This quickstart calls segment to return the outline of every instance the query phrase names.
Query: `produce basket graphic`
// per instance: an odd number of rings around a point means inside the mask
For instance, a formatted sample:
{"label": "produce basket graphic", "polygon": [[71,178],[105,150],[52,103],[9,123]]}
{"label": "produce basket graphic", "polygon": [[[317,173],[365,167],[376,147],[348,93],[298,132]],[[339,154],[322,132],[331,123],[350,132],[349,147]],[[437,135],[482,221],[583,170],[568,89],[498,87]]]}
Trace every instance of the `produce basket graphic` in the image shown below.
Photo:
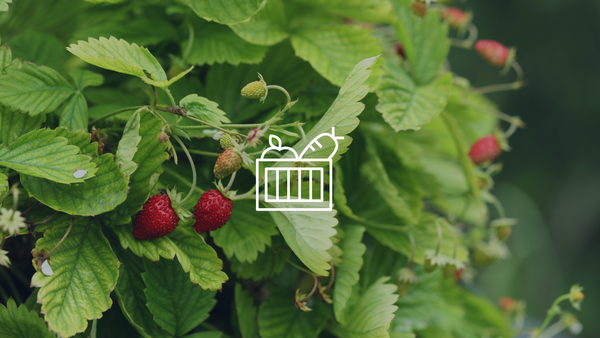
{"label": "produce basket graphic", "polygon": [[[270,135],[269,140],[270,147],[266,148],[262,153],[261,158],[256,160],[256,211],[329,211],[333,209],[333,164],[332,159],[339,147],[338,140],[343,140],[343,136],[335,136],[335,127],[330,133],[323,133],[314,138],[303,150],[299,156],[293,148],[283,146],[280,138],[274,135]],[[333,141],[334,149],[327,158],[305,158],[305,154],[323,149],[322,138],[329,138]],[[267,153],[276,151],[280,152],[284,151],[288,152],[281,158],[266,158]],[[262,176],[264,180],[264,186],[260,185]],[[264,202],[266,206],[261,204],[261,195]],[[330,192],[326,195],[326,186]],[[275,192],[269,195],[269,190]],[[324,183],[328,176],[328,183]],[[308,185],[302,185],[306,181]]]}

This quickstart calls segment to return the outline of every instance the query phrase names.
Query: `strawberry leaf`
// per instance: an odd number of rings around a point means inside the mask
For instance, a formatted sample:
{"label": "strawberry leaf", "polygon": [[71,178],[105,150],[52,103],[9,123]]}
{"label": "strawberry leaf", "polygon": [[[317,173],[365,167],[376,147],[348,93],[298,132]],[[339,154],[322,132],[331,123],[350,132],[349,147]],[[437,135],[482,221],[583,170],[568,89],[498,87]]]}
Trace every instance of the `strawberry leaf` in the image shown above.
{"label": "strawberry leaf", "polygon": [[0,304],[0,333],[3,337],[22,338],[53,338],[57,337],[54,333],[50,332],[44,320],[38,316],[34,311],[30,312],[24,304],[22,304],[17,308],[15,301],[11,298],[7,302],[6,307]]}
{"label": "strawberry leaf", "polygon": [[448,38],[448,24],[440,19],[439,11],[428,11],[424,18],[419,18],[412,13],[411,4],[411,0],[393,0],[392,3],[396,13],[400,20],[396,20],[393,25],[397,36],[404,49],[407,58],[410,63],[411,74],[417,84],[421,85],[425,85],[432,81],[438,75],[443,63],[446,59],[450,48],[450,42]]}
{"label": "strawberry leaf", "polygon": [[11,4],[12,2],[12,0],[0,0],[0,11],[8,11],[8,4]]}
{"label": "strawberry leaf", "polygon": [[230,28],[239,36],[243,39],[253,44],[263,46],[270,46],[278,43],[289,37],[286,29],[287,24],[286,15],[282,0],[269,0],[265,6],[255,15],[251,19],[246,22],[230,25]]}
{"label": "strawberry leaf", "polygon": [[448,101],[451,92],[452,82],[452,77],[451,73],[447,73],[441,76],[434,81],[424,86],[418,86],[410,77],[406,72],[395,63],[388,60],[385,65],[385,72],[380,81],[377,91],[379,102],[377,109],[383,116],[385,120],[395,131],[406,130],[418,130],[432,119],[440,114]]}
{"label": "strawberry leaf", "polygon": [[314,6],[320,9],[334,13],[343,18],[350,18],[357,21],[388,23],[392,23],[395,19],[392,13],[393,8],[390,2],[378,0],[292,0],[295,2],[301,4]]}
{"label": "strawberry leaf", "polygon": [[347,324],[336,326],[332,330],[334,334],[341,338],[385,338],[389,337],[388,330],[394,316],[394,312],[399,308],[393,304],[398,300],[398,295],[394,294],[398,287],[394,284],[384,284],[391,278],[387,277],[383,277],[378,280],[364,292],[348,314],[347,319]]}
{"label": "strawberry leaf", "polygon": [[[32,278],[32,286],[40,287],[37,300],[42,303],[42,310],[49,325],[50,329],[58,333],[62,336],[71,336],[86,329],[89,320],[100,318],[103,312],[109,309],[112,304],[110,294],[117,282],[119,264],[107,240],[103,235],[99,225],[88,218],[77,218],[69,234],[59,247],[53,252],[49,261],[54,273],[50,276],[44,275],[41,271],[37,271]],[[36,242],[36,249],[39,253],[43,249],[48,253],[61,240],[70,225],[70,220],[57,225],[51,230],[45,232],[43,237]]]}
{"label": "strawberry leaf", "polygon": [[[333,257],[326,251],[334,245],[330,238],[336,234],[334,227],[338,224],[338,220],[334,217],[337,211],[317,211],[307,212],[301,211],[271,211],[270,213],[287,243],[299,259],[312,271],[318,275],[327,276],[330,268],[329,262]],[[288,202],[285,208],[294,208],[298,209],[314,207],[320,207],[314,203],[310,206],[306,204],[299,202],[292,204]],[[283,206],[273,201],[270,207],[281,207]],[[328,203],[323,202],[324,206]]]}
{"label": "strawberry leaf", "polygon": [[33,177],[34,176],[21,175],[21,182],[30,195],[35,197],[37,200],[55,210],[64,212],[71,215],[94,216],[114,209],[126,199],[128,186],[127,187],[128,180],[125,174],[119,171],[118,165],[114,162],[112,154],[106,154],[94,158],[92,162],[98,166],[98,170],[95,177],[89,179],[82,183],[67,185],[50,181],[46,179]]}
{"label": "strawberry leaf", "polygon": [[218,108],[218,104],[203,97],[199,96],[195,94],[190,94],[182,99],[179,105],[186,109],[187,113],[192,116],[203,121],[213,123],[219,125],[224,122],[225,123],[229,123],[230,121],[226,116],[225,112]]}
{"label": "strawberry leaf", "polygon": [[152,314],[146,305],[148,301],[144,293],[146,286],[142,278],[142,274],[145,270],[144,267],[144,261],[141,257],[136,257],[133,253],[120,247],[115,238],[108,233],[114,251],[121,263],[119,270],[119,278],[115,290],[120,307],[123,314],[132,325],[145,338],[162,338],[171,337],[168,333],[162,330],[154,320]]}
{"label": "strawberry leaf", "polygon": [[188,283],[189,277],[177,262],[163,259],[158,264],[145,260],[144,265],[145,271],[141,274],[146,286],[144,292],[148,301],[147,305],[155,320],[164,330],[177,337],[183,336],[208,318],[208,314],[216,303],[215,292],[205,291],[199,286]]}
{"label": "strawberry leaf", "polygon": [[140,130],[140,112],[147,109],[141,108],[134,112],[128,121],[123,131],[123,133],[117,149],[115,160],[120,166],[120,171],[126,173],[128,176],[135,172],[137,165],[133,160],[134,157],[138,149],[137,147],[142,138],[139,134]]}
{"label": "strawberry leaf", "polygon": [[63,109],[60,116],[59,125],[66,128],[70,130],[87,129],[88,125],[88,107],[87,102],[84,96],[80,93],[76,93],[67,104]]}
{"label": "strawberry leaf", "polygon": [[174,258],[175,254],[172,241],[167,237],[160,237],[147,240],[138,240],[133,237],[133,224],[126,224],[128,225],[115,226],[113,230],[115,234],[116,234],[123,249],[130,249],[136,256],[147,258],[152,261],[157,262],[162,257],[169,259]]}
{"label": "strawberry leaf", "polygon": [[141,210],[149,195],[152,188],[151,184],[158,174],[159,176],[163,171],[161,164],[170,157],[165,151],[167,146],[166,143],[161,143],[158,138],[163,124],[162,121],[155,117],[148,111],[140,111],[140,122],[139,135],[141,139],[137,146],[138,150],[133,157],[132,161],[139,165],[134,173],[130,175],[129,182],[129,189],[126,200],[112,212],[105,217],[114,225],[131,223],[131,215]]}
{"label": "strawberry leaf", "polygon": [[[233,65],[237,65],[244,62],[248,64],[259,63],[264,57],[268,48],[249,43],[238,36],[228,27],[214,23],[205,23],[201,26],[196,28],[196,34],[190,52],[185,61],[195,65],[201,65],[227,62]],[[182,50],[186,50],[189,42],[185,41],[181,45]]]}
{"label": "strawberry leaf", "polygon": [[135,44],[130,44],[124,40],[119,40],[113,37],[108,38],[100,37],[99,39],[89,38],[88,42],[84,41],[80,41],[76,44],[72,44],[66,49],[86,62],[98,67],[114,71],[139,77],[147,83],[156,84],[160,87],[164,87],[168,86],[167,76],[160,64],[152,54],[145,48]]}
{"label": "strawberry leaf", "polygon": [[363,259],[362,257],[366,250],[366,246],[361,242],[365,228],[360,226],[349,226],[345,228],[345,235],[341,243],[341,248],[344,253],[342,257],[342,263],[336,270],[335,287],[333,293],[334,304],[333,304],[335,317],[338,322],[345,324],[344,311],[352,292],[352,288],[359,280],[359,272],[363,264]]}
{"label": "strawberry leaf", "polygon": [[56,69],[60,69],[64,62],[67,55],[64,46],[63,42],[50,33],[42,33],[32,30],[28,30],[24,33],[17,36],[9,40],[10,49],[14,59],[19,58],[26,61]]}
{"label": "strawberry leaf", "polygon": [[8,177],[5,175],[1,173],[0,174],[0,195],[2,195],[6,192],[8,191],[9,186]]}
{"label": "strawberry leaf", "polygon": [[[250,279],[256,281],[260,281],[266,278],[270,274],[274,276],[280,273],[284,267],[285,261],[270,250],[263,253],[259,252],[256,260],[252,262],[241,262],[233,255],[229,260],[231,263],[231,269],[239,278]],[[273,239],[274,244],[284,244],[285,242],[279,235]],[[279,254],[289,259],[290,254],[289,250],[279,250]],[[273,268],[271,272],[271,267]]]}
{"label": "strawberry leaf", "polygon": [[246,21],[254,15],[266,2],[266,0],[251,0],[239,1],[237,0],[233,2],[225,0],[180,0],[183,4],[187,5],[199,16],[208,21],[214,21],[223,24],[233,24]]}
{"label": "strawberry leaf", "polygon": [[57,72],[51,68],[44,66],[39,66],[32,63],[16,60],[4,69],[6,75],[0,75],[0,104],[27,112],[32,116],[53,111],[61,105],[69,96],[75,92],[74,88]]}
{"label": "strawberry leaf", "polygon": [[278,234],[274,220],[266,213],[257,213],[254,201],[248,201],[240,200],[233,202],[233,211],[230,220],[221,228],[211,233],[216,245],[220,246],[224,251],[228,258],[230,258],[235,255],[240,262],[252,262],[256,260],[259,252],[264,252],[266,246],[271,246],[271,237]]}
{"label": "strawberry leaf", "polygon": [[267,300],[260,305],[258,317],[259,333],[261,338],[302,338],[317,337],[326,324],[328,319],[329,315],[325,307],[318,303],[312,302],[313,311],[309,312],[305,312],[298,309],[291,304],[293,293],[286,292],[280,289],[275,289]]}
{"label": "strawberry leaf", "polygon": [[39,128],[46,118],[46,114],[41,114],[34,116],[29,116],[28,114],[12,111],[8,108],[0,108],[0,143],[9,146],[19,137],[26,133],[35,129]]}
{"label": "strawberry leaf", "polygon": [[91,71],[79,69],[71,69],[68,73],[73,80],[76,86],[79,91],[83,91],[86,87],[93,86],[101,86],[104,82],[104,77],[100,74]]}
{"label": "strawberry leaf", "polygon": [[236,283],[235,288],[235,303],[239,326],[242,338],[258,338],[257,308],[254,305],[254,299],[247,291],[242,288],[241,284]]}
{"label": "strawberry leaf", "polygon": [[[58,137],[55,131],[48,129],[41,129],[32,131],[20,137],[11,144],[10,148],[5,145],[0,147],[0,165],[13,169],[21,174],[50,180],[55,182],[68,184],[81,182],[94,176],[98,169],[94,163],[90,163],[91,158],[89,156],[78,154],[80,150],[77,146],[71,145],[67,145],[68,141],[65,137]],[[79,170],[86,170],[87,172],[84,177],[79,178],[75,177],[74,173]]]}
{"label": "strawberry leaf", "polygon": [[364,59],[380,54],[381,50],[378,44],[377,39],[370,34],[369,31],[357,26],[345,26],[323,27],[306,27],[295,32],[291,37],[292,44],[297,55],[311,64],[315,70],[325,78],[335,85],[340,86],[348,82],[347,75],[357,71],[355,67],[356,63]]}
{"label": "strawberry leaf", "polygon": [[222,284],[228,280],[227,275],[222,271],[223,263],[213,248],[206,243],[203,237],[198,234],[190,227],[179,226],[167,237],[174,243],[173,247],[184,271],[190,273],[190,279],[193,283],[197,283],[204,289],[214,291],[222,288]]}
{"label": "strawberry leaf", "polygon": [[9,66],[11,64],[12,60],[12,54],[11,50],[8,45],[3,45],[1,46],[0,47],[0,74],[5,74],[5,68]]}

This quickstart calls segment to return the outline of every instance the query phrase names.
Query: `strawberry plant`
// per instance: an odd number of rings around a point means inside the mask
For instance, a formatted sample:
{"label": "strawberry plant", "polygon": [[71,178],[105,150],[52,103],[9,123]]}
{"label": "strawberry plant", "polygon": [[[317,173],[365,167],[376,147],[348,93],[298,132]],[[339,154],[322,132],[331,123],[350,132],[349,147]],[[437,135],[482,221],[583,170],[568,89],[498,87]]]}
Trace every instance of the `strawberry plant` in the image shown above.
{"label": "strawberry plant", "polygon": [[[501,111],[484,94],[523,87],[523,74],[514,51],[495,41],[479,40],[471,13],[428,0],[369,0],[365,1],[283,0],[89,0],[0,0],[0,31],[4,44],[0,49],[0,239],[1,290],[0,329],[1,337],[240,337],[244,338],[381,337],[512,337],[523,331],[538,337],[559,313],[562,330],[579,322],[557,306],[568,298],[577,309],[584,297],[578,286],[556,300],[539,330],[523,329],[524,304],[506,297],[498,305],[472,290],[477,269],[508,256],[506,241],[517,221],[508,217],[493,194],[494,176],[503,168],[497,160],[522,121]],[[447,59],[452,46],[478,53],[493,66],[515,71],[517,81],[477,88],[451,69]],[[320,191],[320,200],[331,198],[333,209],[310,210],[314,191]],[[281,188],[295,197],[288,209],[278,198]],[[268,170],[288,169],[289,176],[270,178]],[[267,155],[283,161],[265,165],[257,161]],[[334,171],[323,170],[320,160],[330,157]]]}

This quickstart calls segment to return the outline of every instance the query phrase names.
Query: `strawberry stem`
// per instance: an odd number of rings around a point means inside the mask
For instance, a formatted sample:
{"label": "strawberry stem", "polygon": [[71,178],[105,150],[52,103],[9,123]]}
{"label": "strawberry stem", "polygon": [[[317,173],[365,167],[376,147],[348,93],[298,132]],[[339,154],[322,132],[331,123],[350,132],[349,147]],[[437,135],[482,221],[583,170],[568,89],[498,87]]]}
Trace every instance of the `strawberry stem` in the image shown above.
{"label": "strawberry stem", "polygon": [[193,194],[196,187],[197,181],[197,176],[195,167],[194,162],[189,152],[184,144],[180,139],[178,136],[173,134],[173,138],[177,141],[185,153],[190,163],[190,164],[192,171],[192,181],[191,188],[187,195],[186,196],[179,204],[179,206],[183,206],[189,199]]}
{"label": "strawberry stem", "polygon": [[[304,272],[308,274],[314,275],[313,272],[303,268],[292,262],[284,256],[279,253],[275,248],[271,248],[272,251],[280,257],[286,262],[294,267],[299,270]],[[316,279],[316,274],[315,277]],[[314,293],[314,290],[313,291]]]}
{"label": "strawberry stem", "polygon": [[74,218],[75,217],[71,216],[71,220],[70,225],[66,232],[62,238],[55,246],[52,250],[43,256],[43,260],[47,260],[50,256],[64,241],[66,239],[72,228],[74,223]]}
{"label": "strawberry stem", "polygon": [[467,38],[463,40],[451,38],[450,41],[452,46],[468,49],[471,49],[473,45],[477,39],[478,35],[478,30],[476,26],[472,23],[469,23],[467,27],[469,34],[468,38]]}
{"label": "strawberry stem", "polygon": [[437,218],[435,222],[436,224],[438,236],[438,241],[436,250],[435,255],[436,257],[439,253],[441,248],[441,246],[443,235],[443,231],[440,224],[439,225],[439,220],[438,222]]}
{"label": "strawberry stem", "polygon": [[332,287],[335,280],[335,269],[333,264],[331,263],[333,262],[329,262],[329,263],[331,267],[331,277],[329,282],[326,288],[324,289],[322,293],[324,294],[328,292],[331,288]]}
{"label": "strawberry stem", "polygon": [[227,186],[225,188],[223,192],[225,194],[229,192],[230,188],[231,188],[236,176],[237,172],[235,172],[232,174]]}
{"label": "strawberry stem", "polygon": [[524,73],[521,67],[515,60],[511,60],[510,65],[515,71],[517,75],[517,80],[511,83],[499,84],[481,87],[472,89],[471,92],[482,94],[502,91],[509,90],[517,90],[521,88],[525,85],[524,77]]}
{"label": "strawberry stem", "polygon": [[303,303],[309,299],[314,293],[316,290],[318,283],[318,279],[316,275],[311,272],[310,274],[312,274],[314,278],[314,284],[313,288],[309,294],[303,299],[299,301],[299,303]]}
{"label": "strawberry stem", "polygon": [[282,92],[286,95],[287,101],[286,107],[291,101],[291,97],[290,95],[285,88],[282,87],[277,85],[267,85],[266,88],[269,89],[276,89]]}
{"label": "strawberry stem", "polygon": [[[202,155],[207,156],[212,156],[217,157],[221,155],[221,153],[211,152],[199,150],[192,149],[188,149],[188,151],[192,154]],[[183,151],[183,149],[181,148],[174,148],[178,151]]]}
{"label": "strawberry stem", "polygon": [[446,225],[452,234],[454,242],[453,259],[456,259],[458,250],[458,241],[455,229],[450,224],[450,222],[445,222]]}
{"label": "strawberry stem", "polygon": [[409,234],[409,238],[411,243],[411,255],[409,261],[408,268],[411,269],[412,269],[413,264],[416,253],[416,242],[413,235],[411,234]]}
{"label": "strawberry stem", "polygon": [[570,294],[564,294],[556,299],[549,309],[547,313],[547,315],[544,322],[543,323],[540,327],[535,337],[533,338],[537,338],[540,337],[544,330],[550,322],[555,316],[561,312],[559,307],[558,306],[559,303],[570,298]]}

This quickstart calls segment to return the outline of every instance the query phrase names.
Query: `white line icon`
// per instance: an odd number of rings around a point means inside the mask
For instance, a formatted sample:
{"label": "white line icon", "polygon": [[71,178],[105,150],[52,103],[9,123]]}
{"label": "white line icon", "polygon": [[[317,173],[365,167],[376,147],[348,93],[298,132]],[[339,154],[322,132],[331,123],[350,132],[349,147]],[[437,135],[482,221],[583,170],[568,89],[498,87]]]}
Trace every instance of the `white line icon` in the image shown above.
{"label": "white line icon", "polygon": [[[262,153],[261,158],[256,160],[256,211],[331,211],[333,207],[333,163],[332,159],[337,152],[339,146],[338,141],[345,138],[341,136],[335,136],[335,128],[332,127],[331,133],[323,133],[314,138],[304,149],[299,156],[293,148],[283,146],[280,138],[275,135],[270,135],[269,140],[270,147],[266,148]],[[303,158],[308,152],[316,152],[325,147],[318,141],[323,137],[328,137],[334,142],[334,149],[327,158]],[[281,158],[264,158],[268,153],[275,151],[279,152],[284,151],[288,152]],[[263,196],[262,200],[268,203],[271,207],[260,206],[261,196]],[[261,176],[264,180],[264,186],[260,186]],[[308,185],[303,187],[303,183],[307,177]],[[328,187],[328,195],[326,196],[326,187]],[[275,193],[269,195],[270,190]],[[325,182],[328,177],[328,183]]]}

